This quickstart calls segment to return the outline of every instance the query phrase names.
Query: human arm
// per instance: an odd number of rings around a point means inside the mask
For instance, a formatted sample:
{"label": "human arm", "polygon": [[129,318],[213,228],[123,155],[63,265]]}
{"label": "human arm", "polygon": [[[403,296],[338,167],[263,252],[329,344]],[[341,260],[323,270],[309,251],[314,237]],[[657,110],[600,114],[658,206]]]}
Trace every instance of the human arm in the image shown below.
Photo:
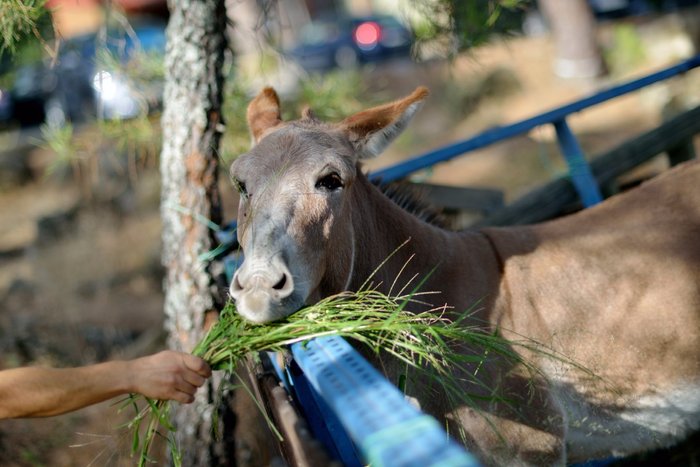
{"label": "human arm", "polygon": [[186,403],[192,402],[197,388],[201,386],[211,374],[211,368],[201,359],[185,353],[170,351],[164,351],[153,355],[126,361],[113,361],[81,367],[60,369],[29,367],[0,371],[0,418],[41,417],[62,414],[127,393],[138,393],[154,399],[166,399]]}

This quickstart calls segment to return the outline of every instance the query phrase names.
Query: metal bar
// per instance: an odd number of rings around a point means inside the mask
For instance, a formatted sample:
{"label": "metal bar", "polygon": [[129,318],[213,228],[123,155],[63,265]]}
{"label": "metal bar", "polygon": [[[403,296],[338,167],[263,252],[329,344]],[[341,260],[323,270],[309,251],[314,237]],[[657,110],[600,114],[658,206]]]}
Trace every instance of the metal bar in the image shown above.
{"label": "metal bar", "polygon": [[365,360],[343,339],[337,336],[330,336],[292,345],[292,352],[295,360],[306,376],[310,385],[333,411],[360,451],[365,462],[375,467],[389,466],[398,467],[451,466],[469,467],[478,465],[477,461],[459,445],[448,437],[436,420],[422,413],[405,400],[404,395]]}
{"label": "metal bar", "polygon": [[470,151],[482,148],[494,143],[529,131],[535,127],[556,122],[565,118],[569,115],[605,101],[628,93],[657,82],[683,73],[700,66],[700,54],[675,65],[644,77],[615,86],[574,102],[507,126],[497,127],[485,131],[471,138],[457,142],[452,144],[410,159],[402,163],[373,172],[369,177],[387,182],[404,178],[412,173],[440,162],[444,162]]}
{"label": "metal bar", "polygon": [[564,118],[553,123],[556,130],[558,143],[564,156],[569,169],[569,175],[578,194],[585,207],[590,207],[602,201],[602,196],[595,178],[588,163],[585,158],[583,151],[567,123]]}
{"label": "metal bar", "polygon": [[290,377],[293,382],[293,388],[294,399],[300,407],[305,419],[314,435],[326,448],[334,458],[340,460],[344,467],[362,467],[359,454],[340,421],[337,414],[330,410],[325,402],[311,386],[308,379],[296,362],[292,360],[290,364]]}
{"label": "metal bar", "polygon": [[[618,177],[670,148],[690,139],[695,135],[700,133],[700,106],[671,118],[659,126],[634,138],[628,140],[616,147],[596,156],[590,162],[590,167],[600,188],[610,183]],[[473,227],[520,225],[541,222],[559,216],[565,207],[576,200],[576,193],[570,180],[558,178],[526,194],[472,226]]]}

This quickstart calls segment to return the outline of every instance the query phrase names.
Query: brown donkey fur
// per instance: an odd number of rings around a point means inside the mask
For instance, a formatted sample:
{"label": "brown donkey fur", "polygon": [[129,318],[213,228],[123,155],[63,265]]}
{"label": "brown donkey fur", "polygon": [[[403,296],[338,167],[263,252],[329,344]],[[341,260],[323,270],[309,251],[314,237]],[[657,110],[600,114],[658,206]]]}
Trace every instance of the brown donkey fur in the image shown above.
{"label": "brown donkey fur", "polygon": [[[423,289],[442,293],[428,297],[436,307],[447,303],[456,315],[472,309],[472,320],[513,339],[530,338],[560,353],[589,371],[535,353],[526,355],[540,370],[533,376],[516,365],[494,359],[481,371],[493,394],[511,401],[507,404],[492,402],[477,408],[448,405],[444,397],[422,397],[420,384],[414,389],[425,410],[464,432],[468,447],[487,464],[558,464],[634,452],[674,443],[700,427],[700,164],[693,162],[676,168],[634,190],[572,216],[533,226],[452,232],[430,225],[398,207],[370,182],[361,170],[361,159],[378,155],[404,128],[428,92],[423,88],[396,102],[366,110],[336,124],[322,123],[307,113],[300,121],[282,122],[276,93],[268,87],[249,106],[248,119],[255,146],[235,161],[230,170],[241,192],[238,236],[246,258],[232,281],[230,290],[240,314],[253,322],[265,322],[285,317],[303,306],[340,291],[357,289],[384,259],[409,240],[378,272],[375,281],[388,289],[396,277],[424,276],[434,269]],[[480,388],[464,387],[473,393]]]}

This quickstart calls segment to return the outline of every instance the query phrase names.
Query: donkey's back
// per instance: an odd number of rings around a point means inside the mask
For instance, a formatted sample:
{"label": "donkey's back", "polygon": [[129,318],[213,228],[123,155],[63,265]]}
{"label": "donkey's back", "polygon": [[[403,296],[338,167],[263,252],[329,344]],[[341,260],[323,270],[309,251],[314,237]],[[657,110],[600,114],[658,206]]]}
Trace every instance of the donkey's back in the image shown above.
{"label": "donkey's back", "polygon": [[493,313],[499,317],[498,325],[552,346],[585,369],[574,369],[550,359],[541,362],[552,396],[560,407],[567,426],[567,456],[570,461],[615,453],[627,453],[672,443],[700,427],[700,163],[694,161],[673,169],[636,189],[576,215],[531,227],[486,230],[503,261],[502,293]]}

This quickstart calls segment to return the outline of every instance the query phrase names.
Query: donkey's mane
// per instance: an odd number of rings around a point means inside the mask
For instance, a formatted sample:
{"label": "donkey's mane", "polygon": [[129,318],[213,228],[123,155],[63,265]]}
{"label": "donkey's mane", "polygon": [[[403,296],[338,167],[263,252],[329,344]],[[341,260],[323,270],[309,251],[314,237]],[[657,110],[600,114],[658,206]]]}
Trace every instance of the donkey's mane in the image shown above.
{"label": "donkey's mane", "polygon": [[411,184],[407,182],[384,182],[376,180],[372,180],[373,184],[378,187],[381,192],[402,209],[429,224],[442,228],[447,228],[447,223],[440,210],[426,201],[421,193]]}

